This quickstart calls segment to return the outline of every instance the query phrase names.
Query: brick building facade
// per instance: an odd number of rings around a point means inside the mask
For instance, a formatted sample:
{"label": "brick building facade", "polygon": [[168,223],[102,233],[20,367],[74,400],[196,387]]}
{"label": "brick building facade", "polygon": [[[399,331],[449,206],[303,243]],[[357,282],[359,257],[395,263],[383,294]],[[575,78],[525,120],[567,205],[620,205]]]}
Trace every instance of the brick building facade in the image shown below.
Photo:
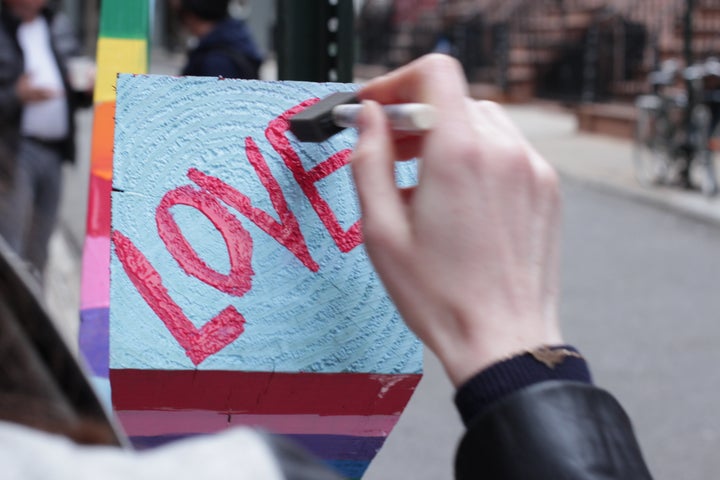
{"label": "brick building facade", "polygon": [[[361,48],[360,61],[381,62],[392,68],[433,49],[448,49],[461,61],[471,81],[492,86],[498,96],[511,101],[523,101],[536,96],[571,102],[627,101],[646,90],[645,77],[663,60],[669,58],[683,59],[683,19],[688,0],[450,0],[424,1],[409,11],[405,2],[375,0],[364,4],[387,4],[395,9],[391,26],[376,29],[363,18],[366,12],[361,11],[359,17],[361,46],[367,46],[363,38],[386,35],[385,41],[374,41],[383,51],[374,52]],[[694,59],[720,55],[720,0],[694,0],[692,47]]]}

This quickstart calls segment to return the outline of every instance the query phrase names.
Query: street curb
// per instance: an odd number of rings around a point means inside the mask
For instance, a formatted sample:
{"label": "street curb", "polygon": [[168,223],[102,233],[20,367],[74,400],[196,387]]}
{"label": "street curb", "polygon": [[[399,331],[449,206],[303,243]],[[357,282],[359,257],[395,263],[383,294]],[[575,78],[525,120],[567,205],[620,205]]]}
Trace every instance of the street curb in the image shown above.
{"label": "street curb", "polygon": [[[691,218],[700,223],[720,228],[720,210],[715,215],[707,210],[700,211],[685,204],[663,195],[668,188],[658,187],[656,191],[652,192],[648,189],[639,186],[635,189],[613,183],[586,177],[564,171],[560,168],[557,170],[561,177],[587,186],[599,191],[620,196],[666,212]],[[674,192],[680,196],[681,192]]]}

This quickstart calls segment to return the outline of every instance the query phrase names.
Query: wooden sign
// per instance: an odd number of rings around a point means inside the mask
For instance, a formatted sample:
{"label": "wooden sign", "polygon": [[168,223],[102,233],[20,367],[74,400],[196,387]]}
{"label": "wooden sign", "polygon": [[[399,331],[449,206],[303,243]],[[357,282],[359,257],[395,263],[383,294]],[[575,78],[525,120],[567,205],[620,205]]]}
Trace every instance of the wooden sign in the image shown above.
{"label": "wooden sign", "polygon": [[[354,89],[352,85],[123,75],[118,78],[112,204],[110,334],[110,377],[114,407],[135,444],[149,447],[182,436],[215,431],[235,425],[254,425],[292,436],[351,479],[360,477],[396,422],[421,376],[422,348],[416,338],[407,330],[370,264],[362,243],[359,208],[348,164],[356,133],[350,129],[320,144],[298,142],[288,130],[288,117],[334,91]],[[397,169],[398,182],[410,186],[415,180],[415,165],[406,163]]]}

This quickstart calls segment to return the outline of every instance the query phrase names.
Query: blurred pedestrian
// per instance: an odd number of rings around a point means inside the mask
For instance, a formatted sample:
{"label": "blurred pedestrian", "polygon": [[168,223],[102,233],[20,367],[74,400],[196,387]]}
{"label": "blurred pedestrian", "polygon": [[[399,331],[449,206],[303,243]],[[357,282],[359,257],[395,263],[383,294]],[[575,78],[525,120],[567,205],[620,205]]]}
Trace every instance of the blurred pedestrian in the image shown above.
{"label": "blurred pedestrian", "polygon": [[66,68],[67,59],[78,53],[79,47],[66,18],[50,7],[47,0],[2,0],[0,15],[0,233],[17,253],[29,262],[32,270],[41,280],[47,257],[47,247],[56,222],[61,190],[62,162],[74,160],[74,110],[82,103],[91,104],[90,84],[85,92],[74,92],[70,86]]}
{"label": "blurred pedestrian", "polygon": [[263,58],[244,21],[230,17],[228,10],[229,0],[180,0],[178,9],[181,22],[191,35],[197,38],[197,45],[188,52],[187,62],[182,71],[183,76],[221,76],[226,78],[259,79],[259,70]]}

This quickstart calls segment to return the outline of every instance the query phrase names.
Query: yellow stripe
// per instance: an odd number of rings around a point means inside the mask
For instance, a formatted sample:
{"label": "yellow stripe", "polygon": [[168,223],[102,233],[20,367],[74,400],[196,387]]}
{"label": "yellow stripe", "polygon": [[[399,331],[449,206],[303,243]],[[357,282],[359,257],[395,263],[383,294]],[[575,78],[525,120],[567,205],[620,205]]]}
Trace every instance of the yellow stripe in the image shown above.
{"label": "yellow stripe", "polygon": [[94,102],[115,101],[115,84],[118,73],[147,73],[147,44],[146,40],[106,38],[101,37],[98,41],[97,56],[97,73],[94,96]]}

